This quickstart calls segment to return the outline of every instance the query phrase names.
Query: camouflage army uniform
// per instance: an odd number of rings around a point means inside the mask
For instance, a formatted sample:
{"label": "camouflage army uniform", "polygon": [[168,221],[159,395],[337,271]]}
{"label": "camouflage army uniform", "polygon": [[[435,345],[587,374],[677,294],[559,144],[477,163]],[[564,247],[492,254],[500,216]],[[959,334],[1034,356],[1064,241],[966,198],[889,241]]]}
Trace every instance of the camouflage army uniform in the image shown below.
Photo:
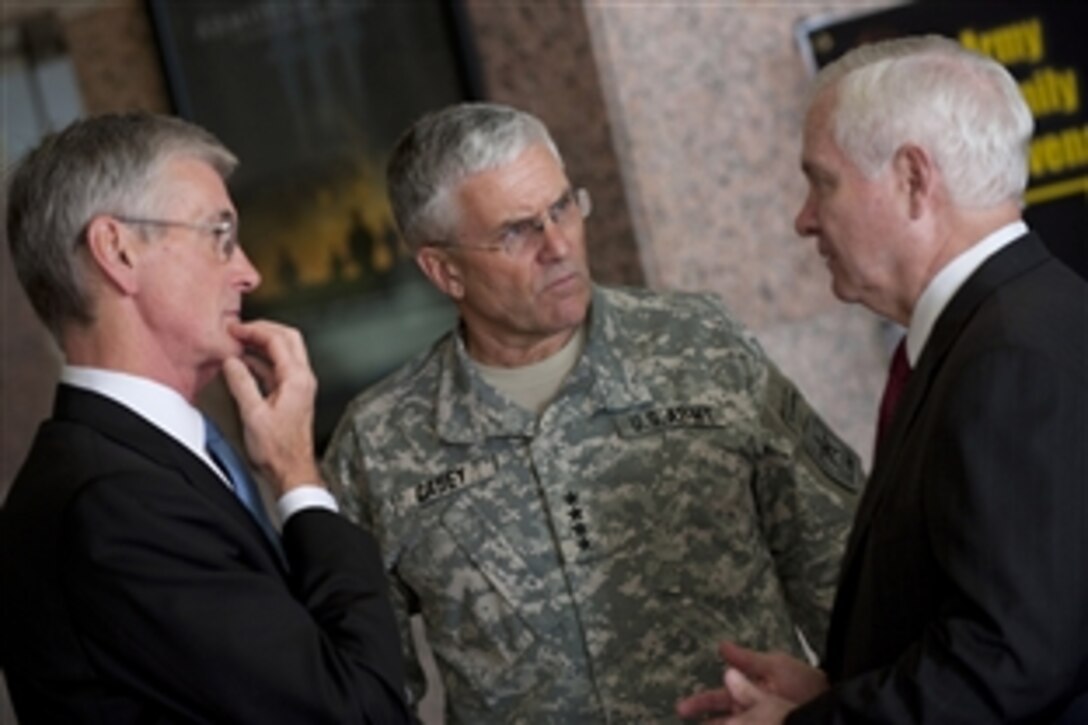
{"label": "camouflage army uniform", "polygon": [[[452,334],[350,404],[326,455],[326,470],[348,515],[376,534],[382,548],[405,644],[411,650],[408,615],[420,611],[447,691],[448,722],[635,722],[675,720],[674,703],[682,695],[720,682],[722,668],[714,645],[727,637],[755,647],[798,652],[795,625],[816,645],[822,645],[840,557],[861,475],[857,459],[817,417],[714,297],[599,288],[594,290],[585,352],[540,417],[506,400],[479,377],[458,334]],[[421,697],[422,671],[408,651],[412,698]]]}

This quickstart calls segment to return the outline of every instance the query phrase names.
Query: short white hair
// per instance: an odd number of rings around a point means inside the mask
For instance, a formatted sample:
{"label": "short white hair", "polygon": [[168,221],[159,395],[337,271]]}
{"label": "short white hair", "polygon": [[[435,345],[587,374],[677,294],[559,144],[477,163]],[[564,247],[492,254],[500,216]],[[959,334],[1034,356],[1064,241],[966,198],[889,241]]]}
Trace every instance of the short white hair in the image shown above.
{"label": "short white hair", "polygon": [[1028,177],[1029,146],[1034,124],[1032,114],[1011,74],[996,61],[966,49],[949,39],[933,35],[881,41],[854,49],[821,71],[812,92],[812,99],[825,92],[834,94],[831,126],[835,142],[859,169],[870,177],[879,172],[903,144],[913,143],[929,152],[940,169],[954,203],[966,207],[987,207],[1022,198]]}

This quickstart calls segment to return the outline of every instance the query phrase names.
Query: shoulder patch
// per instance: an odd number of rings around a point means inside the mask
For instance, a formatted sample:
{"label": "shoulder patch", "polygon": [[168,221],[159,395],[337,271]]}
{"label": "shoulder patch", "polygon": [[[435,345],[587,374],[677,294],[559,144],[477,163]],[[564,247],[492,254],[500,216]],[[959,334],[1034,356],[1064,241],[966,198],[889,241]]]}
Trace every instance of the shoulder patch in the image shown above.
{"label": "shoulder patch", "polygon": [[800,452],[813,462],[815,466],[826,478],[850,492],[858,492],[860,488],[860,464],[853,450],[833,432],[821,418],[814,412],[794,385],[772,365],[769,372],[765,405],[766,415],[774,418],[775,424],[785,429],[786,433],[799,442]]}
{"label": "shoulder patch", "polygon": [[850,447],[835,434],[818,416],[809,414],[803,441],[804,451],[828,478],[848,490],[855,493],[859,491],[860,472],[858,459]]}
{"label": "shoulder patch", "polygon": [[792,434],[799,436],[805,432],[806,419],[811,417],[808,406],[797,390],[775,367],[771,365],[769,372],[766,406]]}

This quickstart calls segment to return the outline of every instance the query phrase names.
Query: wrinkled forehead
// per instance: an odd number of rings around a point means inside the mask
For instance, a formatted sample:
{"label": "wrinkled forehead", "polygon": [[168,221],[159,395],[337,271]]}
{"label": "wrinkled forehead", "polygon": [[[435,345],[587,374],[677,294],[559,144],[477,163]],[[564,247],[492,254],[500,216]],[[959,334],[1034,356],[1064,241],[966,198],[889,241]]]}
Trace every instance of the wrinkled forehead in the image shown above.
{"label": "wrinkled forehead", "polygon": [[563,167],[550,149],[545,144],[535,144],[530,146],[507,163],[469,175],[462,179],[457,188],[457,196],[462,208],[466,213],[486,211],[486,216],[513,217],[537,214],[552,204],[569,189],[570,184]]}
{"label": "wrinkled forehead", "polygon": [[159,212],[168,214],[173,212],[235,217],[236,213],[224,178],[219,169],[202,156],[190,154],[176,154],[165,158],[155,167],[143,190],[144,203]]}
{"label": "wrinkled forehead", "polygon": [[830,133],[833,129],[834,112],[837,104],[837,95],[833,89],[825,88],[814,96],[805,114],[802,135],[805,142],[816,139],[823,135]]}
{"label": "wrinkled forehead", "polygon": [[529,205],[534,208],[550,204],[570,186],[566,172],[553,153],[546,146],[538,144],[529,147],[508,161],[463,177],[458,185],[458,196],[463,200],[484,201],[488,200],[500,202],[505,205]]}
{"label": "wrinkled forehead", "polygon": [[838,149],[834,131],[834,116],[836,105],[836,99],[834,95],[825,91],[813,99],[807,111],[804,120],[801,141],[801,156],[803,161],[817,155]]}

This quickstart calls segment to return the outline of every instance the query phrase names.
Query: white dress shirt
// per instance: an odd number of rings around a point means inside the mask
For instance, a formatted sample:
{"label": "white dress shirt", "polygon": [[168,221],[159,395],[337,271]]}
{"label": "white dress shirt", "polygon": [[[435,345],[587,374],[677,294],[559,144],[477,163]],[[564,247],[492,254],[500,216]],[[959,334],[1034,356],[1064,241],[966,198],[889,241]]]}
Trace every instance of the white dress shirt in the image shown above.
{"label": "white dress shirt", "polygon": [[[211,459],[205,448],[205,424],[203,414],[191,405],[175,390],[149,379],[106,369],[64,365],[59,378],[65,384],[102,395],[127,408],[178,442],[204,463],[227,487],[232,486],[224,473]],[[304,485],[296,488],[280,497],[275,504],[280,521],[285,521],[292,515],[305,508],[323,508],[334,511],[338,510],[335,500],[326,488],[316,485]]]}
{"label": "white dress shirt", "polygon": [[915,367],[936,321],[954,295],[967,280],[985,261],[1012,242],[1029,231],[1024,221],[1016,221],[996,230],[949,262],[929,283],[918,300],[912,315],[906,338],[906,351],[911,367]]}

